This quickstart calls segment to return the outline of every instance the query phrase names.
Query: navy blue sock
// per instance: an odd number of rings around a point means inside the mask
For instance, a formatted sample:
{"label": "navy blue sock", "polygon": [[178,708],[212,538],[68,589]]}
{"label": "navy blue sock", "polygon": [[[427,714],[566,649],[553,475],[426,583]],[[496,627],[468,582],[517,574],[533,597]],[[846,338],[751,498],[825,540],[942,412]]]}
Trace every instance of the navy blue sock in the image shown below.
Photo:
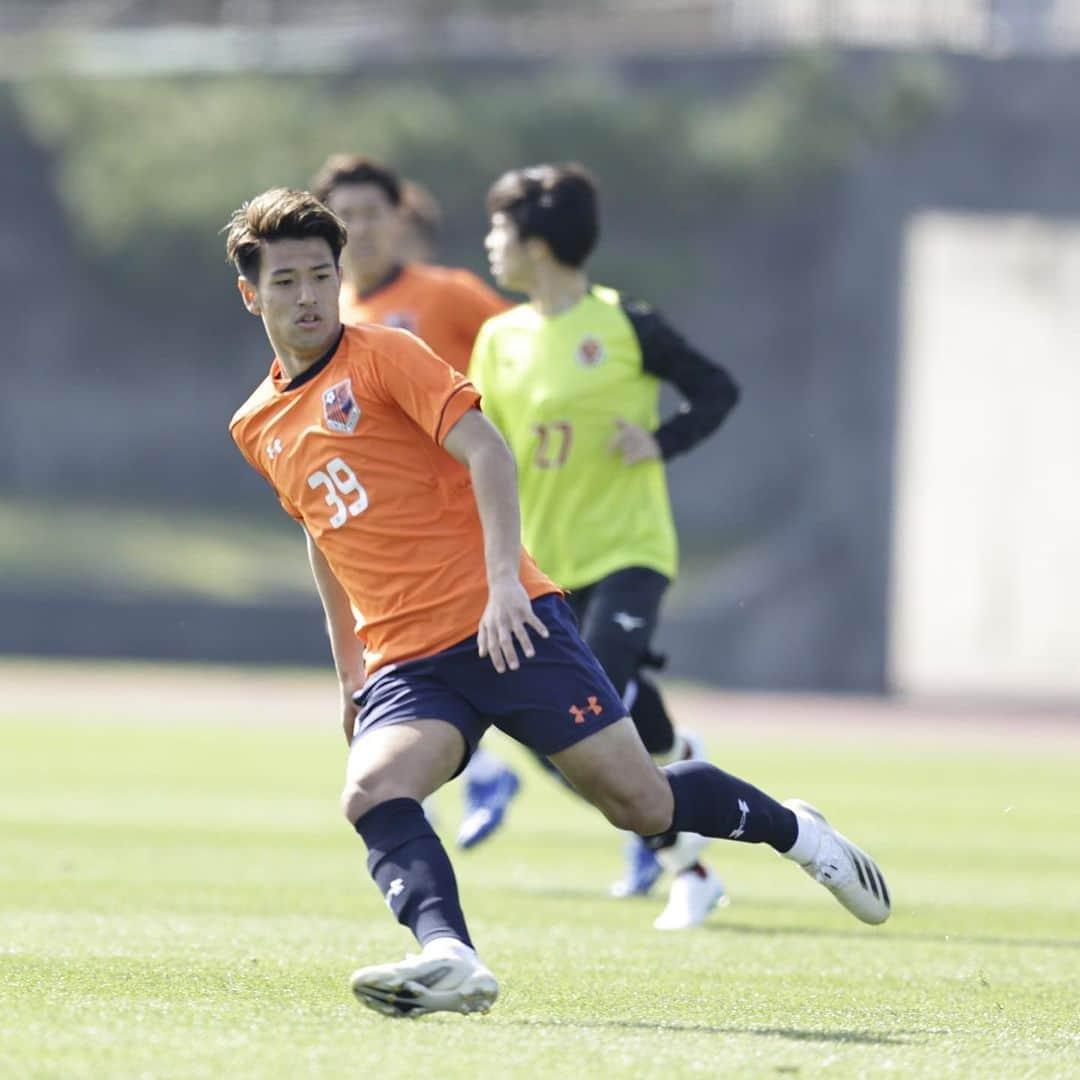
{"label": "navy blue sock", "polygon": [[712,837],[731,839],[749,843],[767,843],[779,852],[786,852],[795,844],[798,827],[794,813],[752,785],[704,761],[693,760],[674,763],[664,768],[673,792],[675,807],[671,829],[677,832],[686,831]]}
{"label": "navy blue sock", "polygon": [[395,798],[379,804],[356,820],[355,829],[368,847],[368,868],[386,902],[399,922],[410,929],[421,945],[437,937],[453,937],[472,947],[460,903],[454,872],[442,843],[429,824],[418,801],[407,798]]}

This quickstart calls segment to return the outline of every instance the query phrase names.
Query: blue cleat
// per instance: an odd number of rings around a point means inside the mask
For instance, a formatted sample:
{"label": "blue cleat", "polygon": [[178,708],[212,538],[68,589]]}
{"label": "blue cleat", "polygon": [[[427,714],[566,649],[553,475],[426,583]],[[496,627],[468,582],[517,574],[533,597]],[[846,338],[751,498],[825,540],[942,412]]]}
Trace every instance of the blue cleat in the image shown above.
{"label": "blue cleat", "polygon": [[612,884],[609,890],[611,897],[624,898],[647,895],[663,872],[663,867],[656,855],[639,836],[634,836],[626,846],[626,873],[623,879]]}
{"label": "blue cleat", "polygon": [[501,825],[508,807],[520,788],[520,781],[515,772],[500,763],[498,771],[488,778],[478,781],[466,775],[466,815],[459,828],[456,840],[460,848],[467,849],[475,846],[491,836]]}

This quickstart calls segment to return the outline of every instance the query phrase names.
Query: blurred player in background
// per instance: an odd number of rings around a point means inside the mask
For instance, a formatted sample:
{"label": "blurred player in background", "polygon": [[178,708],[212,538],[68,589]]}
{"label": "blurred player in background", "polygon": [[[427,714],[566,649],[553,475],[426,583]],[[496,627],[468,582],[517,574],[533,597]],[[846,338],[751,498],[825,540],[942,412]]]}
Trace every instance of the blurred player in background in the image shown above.
{"label": "blurred player in background", "polygon": [[[736,403],[739,392],[730,376],[695,350],[648,305],[624,300],[615,290],[590,285],[584,267],[598,236],[596,193],[592,179],[579,166],[544,166],[507,172],[490,190],[486,204],[492,222],[486,243],[493,275],[499,286],[528,295],[528,301],[484,324],[475,347],[469,375],[483,395],[483,409],[508,440],[516,458],[526,544],[543,570],[567,591],[585,638],[621,694],[647,749],[662,763],[703,756],[698,740],[675,731],[660,693],[643,669],[654,661],[651,645],[663,596],[677,570],[677,540],[666,487],[665,463],[694,447],[718,427]],[[675,875],[666,909],[655,922],[659,929],[681,929],[699,924],[725,894],[720,878],[698,860],[705,840],[684,835],[655,850],[639,839],[631,840],[626,877],[612,891],[623,896],[647,893],[664,867]],[[681,410],[661,424],[657,413],[661,381],[674,385],[685,399]]]}
{"label": "blurred player in background", "polygon": [[437,200],[420,182],[405,178],[402,182],[400,211],[401,221],[399,256],[403,263],[432,263],[436,259],[442,224],[442,212]]}
{"label": "blurred player in background", "polygon": [[761,790],[701,760],[682,761],[660,769],[649,755],[609,679],[579,634],[561,594],[522,547],[513,455],[499,432],[478,409],[480,396],[470,382],[409,333],[377,326],[341,325],[339,257],[347,235],[344,224],[310,194],[277,189],[260,194],[231,215],[225,242],[245,308],[260,319],[275,354],[268,374],[231,420],[230,433],[247,462],[269,483],[285,510],[304,528],[313,575],[324,607],[342,698],[341,722],[350,748],[340,809],[368,850],[368,868],[391,912],[421,943],[420,955],[355,970],[350,985],[359,1002],[387,1016],[406,1017],[439,1011],[486,1012],[497,998],[498,984],[473,947],[447,853],[421,811],[421,802],[460,771],[489,726],[495,724],[535,753],[544,754],[615,826],[648,836],[684,831],[768,845],[800,866],[864,923],[883,923],[891,909],[884,882],[874,863],[805,802],[778,803]]}
{"label": "blurred player in background", "polygon": [[470,271],[416,262],[415,211],[404,202],[404,192],[409,190],[395,172],[381,163],[356,155],[334,155],[322,167],[313,180],[312,193],[339,216],[348,229],[349,240],[342,254],[341,312],[343,321],[352,324],[372,323],[410,330],[459,371],[466,372],[477,331],[486,319],[508,308],[508,302]]}
{"label": "blurred player in background", "polygon": [[[426,265],[434,255],[442,215],[433,197],[418,183],[402,179],[390,167],[366,157],[342,154],[329,157],[313,180],[312,192],[345,222],[349,238],[342,255],[342,321],[353,324],[373,323],[410,330],[460,372],[466,373],[479,327],[490,317],[509,308],[509,302],[468,270]],[[499,826],[520,785],[517,775],[496,756],[481,747],[473,756],[464,778],[465,812],[458,833],[458,845],[468,848],[480,842]]]}

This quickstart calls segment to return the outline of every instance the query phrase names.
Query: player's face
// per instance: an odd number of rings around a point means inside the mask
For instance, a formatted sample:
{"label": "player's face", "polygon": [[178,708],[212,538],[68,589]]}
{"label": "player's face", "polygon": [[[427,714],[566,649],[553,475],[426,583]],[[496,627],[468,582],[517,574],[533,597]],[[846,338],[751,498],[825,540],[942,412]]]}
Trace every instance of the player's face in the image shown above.
{"label": "player's face", "polygon": [[526,246],[520,239],[513,221],[504,213],[498,212],[492,216],[488,233],[484,239],[492,276],[500,286],[515,291],[528,292],[532,281],[532,265]]}
{"label": "player's face", "polygon": [[249,311],[262,317],[267,333],[279,356],[285,353],[304,359],[318,358],[334,342],[339,330],[339,304],[340,276],[329,244],[322,238],[286,239],[263,243],[260,254],[260,271],[258,283],[253,285],[244,278],[240,278],[240,289]]}
{"label": "player's face", "polygon": [[348,240],[342,255],[342,262],[352,274],[368,277],[388,271],[398,262],[401,225],[399,208],[394,205],[382,187],[375,183],[340,185],[330,193],[326,201],[329,208],[342,219],[348,230]]}

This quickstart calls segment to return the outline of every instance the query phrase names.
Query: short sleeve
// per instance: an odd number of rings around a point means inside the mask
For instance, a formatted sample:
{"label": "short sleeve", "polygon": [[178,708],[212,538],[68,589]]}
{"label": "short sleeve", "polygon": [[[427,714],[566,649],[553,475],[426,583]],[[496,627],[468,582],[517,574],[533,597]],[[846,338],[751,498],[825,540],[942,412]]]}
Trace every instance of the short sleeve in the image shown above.
{"label": "short sleeve", "polygon": [[235,418],[228,429],[238,449],[251,468],[269,484],[277,497],[282,507],[289,516],[302,523],[303,519],[299,510],[275,486],[270,478],[260,466],[258,461],[249,448],[244,425]]}
{"label": "short sleeve", "polygon": [[467,411],[480,405],[480,395],[473,383],[440,358],[415,336],[405,331],[387,331],[387,337],[380,341],[377,356],[377,375],[382,388],[390,400],[416,423],[432,440],[441,445],[447,433]]}

